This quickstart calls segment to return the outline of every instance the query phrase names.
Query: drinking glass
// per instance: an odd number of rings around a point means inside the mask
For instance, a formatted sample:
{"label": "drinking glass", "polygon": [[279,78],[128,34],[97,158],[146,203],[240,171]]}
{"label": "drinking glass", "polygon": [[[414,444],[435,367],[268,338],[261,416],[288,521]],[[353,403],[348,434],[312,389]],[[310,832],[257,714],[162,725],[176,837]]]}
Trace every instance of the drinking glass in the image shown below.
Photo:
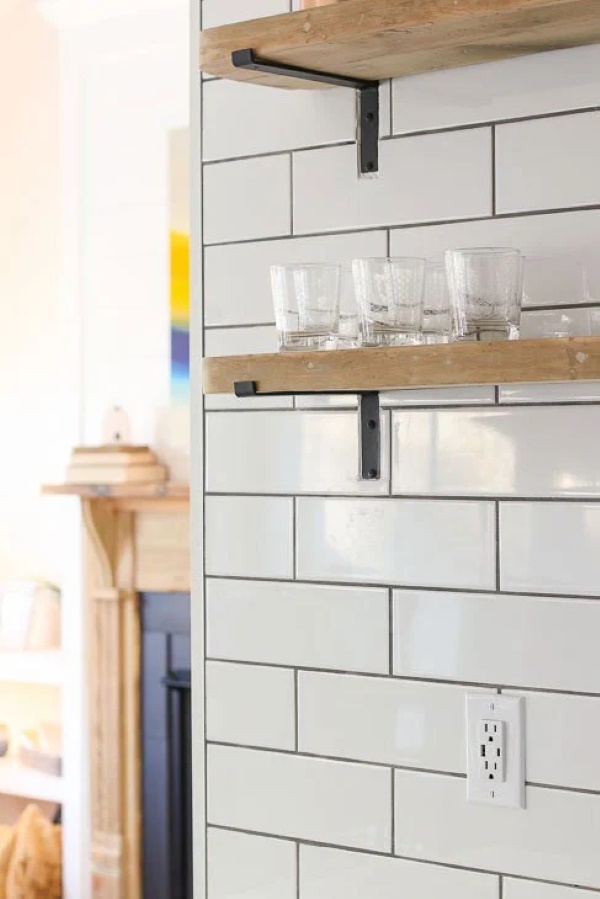
{"label": "drinking glass", "polygon": [[446,251],[445,258],[452,309],[454,336],[463,340],[502,340],[518,338],[521,312],[523,273],[523,256],[517,248],[473,248]]}
{"label": "drinking glass", "polygon": [[426,265],[422,329],[424,340],[426,344],[448,343],[451,337],[452,329],[450,298],[446,269],[443,263],[436,264],[430,263]]}
{"label": "drinking glass", "polygon": [[359,340],[359,314],[356,293],[351,265],[342,265],[340,288],[340,307],[338,341],[338,348],[353,348],[358,346]]}
{"label": "drinking glass", "polygon": [[336,349],[339,324],[340,280],[341,266],[333,264],[288,264],[271,266],[271,280],[277,331],[280,351]]}
{"label": "drinking glass", "polygon": [[419,258],[371,258],[355,259],[352,264],[354,281],[362,322],[361,344],[365,346],[389,346],[422,343],[422,319],[425,270],[425,260]]}

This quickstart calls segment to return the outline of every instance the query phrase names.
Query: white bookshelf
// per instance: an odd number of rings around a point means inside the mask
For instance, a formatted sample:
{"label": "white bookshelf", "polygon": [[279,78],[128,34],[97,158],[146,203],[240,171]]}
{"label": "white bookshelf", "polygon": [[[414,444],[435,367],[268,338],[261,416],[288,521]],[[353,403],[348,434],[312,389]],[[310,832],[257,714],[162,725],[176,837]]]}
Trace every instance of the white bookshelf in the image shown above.
{"label": "white bookshelf", "polygon": [[62,803],[63,799],[63,779],[59,776],[50,775],[22,765],[13,757],[2,757],[0,761],[0,795],[7,795],[28,798],[34,800]]}
{"label": "white bookshelf", "polygon": [[48,650],[46,651],[0,651],[0,683],[33,684],[56,686],[62,685],[63,679],[63,653],[59,650]]}

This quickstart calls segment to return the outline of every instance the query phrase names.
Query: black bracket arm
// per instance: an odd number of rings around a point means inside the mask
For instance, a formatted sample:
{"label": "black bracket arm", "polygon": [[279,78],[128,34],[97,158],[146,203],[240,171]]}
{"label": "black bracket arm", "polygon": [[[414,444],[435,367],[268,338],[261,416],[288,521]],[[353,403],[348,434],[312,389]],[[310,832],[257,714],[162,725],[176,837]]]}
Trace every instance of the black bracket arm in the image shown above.
{"label": "black bracket arm", "polygon": [[357,137],[359,149],[359,168],[361,174],[370,174],[378,171],[379,109],[379,82],[362,80],[308,69],[265,59],[259,56],[251,49],[242,49],[232,52],[232,63],[234,67],[273,75],[325,83],[333,86],[344,87],[356,90],[358,106],[357,117]]}
{"label": "black bracket arm", "polygon": [[[380,401],[378,392],[358,392],[359,402],[359,477],[364,480],[379,480],[381,476],[381,424]],[[234,395],[239,398],[248,398],[262,396],[283,396],[287,395],[300,396],[322,395],[321,391],[294,391],[287,393],[259,392],[255,381],[236,381],[234,385]],[[327,395],[348,395],[357,393],[350,391],[329,391]]]}

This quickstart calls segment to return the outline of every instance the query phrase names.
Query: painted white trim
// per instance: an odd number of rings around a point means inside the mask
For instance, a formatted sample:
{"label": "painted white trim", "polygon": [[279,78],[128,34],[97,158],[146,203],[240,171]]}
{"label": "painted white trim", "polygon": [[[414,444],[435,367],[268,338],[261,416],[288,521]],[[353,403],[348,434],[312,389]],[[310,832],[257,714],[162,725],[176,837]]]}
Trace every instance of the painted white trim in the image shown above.
{"label": "painted white trim", "polygon": [[185,11],[188,7],[188,0],[38,0],[36,7],[46,20],[60,29],[77,29],[86,28],[102,21],[129,16],[147,16],[148,13],[172,9]]}

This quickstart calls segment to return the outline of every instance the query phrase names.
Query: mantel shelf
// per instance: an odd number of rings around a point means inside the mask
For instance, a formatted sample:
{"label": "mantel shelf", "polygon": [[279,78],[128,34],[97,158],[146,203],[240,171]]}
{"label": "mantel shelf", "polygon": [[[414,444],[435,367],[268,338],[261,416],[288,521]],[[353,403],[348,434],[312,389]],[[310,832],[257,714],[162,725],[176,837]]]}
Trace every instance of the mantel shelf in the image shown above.
{"label": "mantel shelf", "polygon": [[484,3],[479,0],[345,0],[331,5],[213,28],[202,32],[200,62],[202,70],[211,75],[287,88],[324,88],[323,84],[233,66],[231,56],[235,50],[252,49],[262,58],[306,69],[372,81],[594,43],[600,41],[600,3],[596,0],[488,0]]}
{"label": "mantel shelf", "polygon": [[138,484],[100,485],[85,485],[64,483],[42,486],[42,494],[47,495],[78,496],[83,499],[138,500],[189,500],[189,484],[168,481],[163,483]]}
{"label": "mantel shelf", "polygon": [[208,358],[204,360],[204,393],[209,394],[234,394],[234,383],[254,382],[257,394],[328,393],[336,392],[361,393],[398,389],[493,384],[600,380],[600,337],[584,337],[453,344],[412,347],[370,348],[302,353],[288,353]]}

